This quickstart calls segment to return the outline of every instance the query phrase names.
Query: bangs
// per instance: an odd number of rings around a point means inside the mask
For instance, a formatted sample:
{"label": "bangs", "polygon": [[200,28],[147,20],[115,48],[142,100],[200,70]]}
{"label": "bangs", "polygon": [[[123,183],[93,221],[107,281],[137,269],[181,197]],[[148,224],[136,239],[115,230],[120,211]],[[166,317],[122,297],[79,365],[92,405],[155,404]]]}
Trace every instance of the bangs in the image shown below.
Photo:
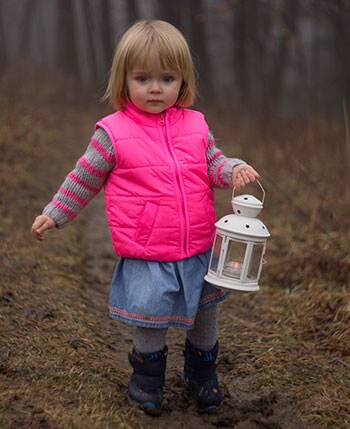
{"label": "bangs", "polygon": [[130,70],[136,65],[147,70],[155,68],[162,70],[170,69],[182,73],[183,69],[182,65],[179,62],[179,49],[175,49],[169,44],[164,43],[158,38],[154,38],[138,40],[133,49],[130,50],[128,59],[127,60],[127,69]]}

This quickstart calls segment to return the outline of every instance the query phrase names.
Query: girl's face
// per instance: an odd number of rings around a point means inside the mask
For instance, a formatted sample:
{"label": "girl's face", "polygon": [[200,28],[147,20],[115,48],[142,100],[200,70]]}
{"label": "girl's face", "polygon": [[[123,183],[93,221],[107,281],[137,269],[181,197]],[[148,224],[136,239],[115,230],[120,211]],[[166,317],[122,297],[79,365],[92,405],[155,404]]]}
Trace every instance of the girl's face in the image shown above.
{"label": "girl's face", "polygon": [[148,113],[158,114],[175,105],[178,98],[182,83],[182,76],[176,71],[169,69],[164,70],[152,69],[151,70],[136,64],[130,71],[127,76],[127,85],[129,98],[134,105],[141,110]]}

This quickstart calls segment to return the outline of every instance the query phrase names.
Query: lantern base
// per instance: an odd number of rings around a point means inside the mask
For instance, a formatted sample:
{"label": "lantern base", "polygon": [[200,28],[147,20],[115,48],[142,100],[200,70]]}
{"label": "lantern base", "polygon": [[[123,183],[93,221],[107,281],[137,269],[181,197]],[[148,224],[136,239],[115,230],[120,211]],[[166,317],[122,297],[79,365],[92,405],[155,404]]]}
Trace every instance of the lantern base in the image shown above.
{"label": "lantern base", "polygon": [[246,292],[258,291],[260,288],[257,282],[245,283],[240,282],[239,280],[218,278],[218,277],[209,272],[204,278],[208,282],[217,288],[222,289],[228,291],[236,290],[241,291],[248,291]]}

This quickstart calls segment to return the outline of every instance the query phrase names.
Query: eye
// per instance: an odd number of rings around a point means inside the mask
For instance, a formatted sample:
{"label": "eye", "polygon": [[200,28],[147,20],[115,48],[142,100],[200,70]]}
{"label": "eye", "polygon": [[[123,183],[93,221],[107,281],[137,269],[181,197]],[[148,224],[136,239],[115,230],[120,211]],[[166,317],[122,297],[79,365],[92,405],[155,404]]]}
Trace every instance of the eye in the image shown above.
{"label": "eye", "polygon": [[147,80],[148,79],[147,76],[143,75],[139,75],[141,76],[138,76],[134,79],[137,81],[141,83],[145,83]]}
{"label": "eye", "polygon": [[174,81],[176,79],[172,76],[165,76],[164,75],[163,80],[165,83],[170,83]]}

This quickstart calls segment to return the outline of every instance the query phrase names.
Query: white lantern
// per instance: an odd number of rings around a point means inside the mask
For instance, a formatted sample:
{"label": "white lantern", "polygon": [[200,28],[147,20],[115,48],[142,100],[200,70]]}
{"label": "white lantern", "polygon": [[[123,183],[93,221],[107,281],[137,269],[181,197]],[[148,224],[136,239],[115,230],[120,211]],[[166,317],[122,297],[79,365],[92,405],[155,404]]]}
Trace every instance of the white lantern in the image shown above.
{"label": "white lantern", "polygon": [[263,193],[263,197],[261,201],[252,195],[245,194],[234,197],[234,188],[232,195],[232,206],[234,213],[223,217],[215,225],[217,229],[208,271],[205,280],[220,289],[228,290],[255,291],[259,290],[258,283],[264,261],[263,257],[266,249],[266,242],[270,234],[266,226],[256,217],[262,209],[265,197],[265,192],[260,182],[257,181]]}

